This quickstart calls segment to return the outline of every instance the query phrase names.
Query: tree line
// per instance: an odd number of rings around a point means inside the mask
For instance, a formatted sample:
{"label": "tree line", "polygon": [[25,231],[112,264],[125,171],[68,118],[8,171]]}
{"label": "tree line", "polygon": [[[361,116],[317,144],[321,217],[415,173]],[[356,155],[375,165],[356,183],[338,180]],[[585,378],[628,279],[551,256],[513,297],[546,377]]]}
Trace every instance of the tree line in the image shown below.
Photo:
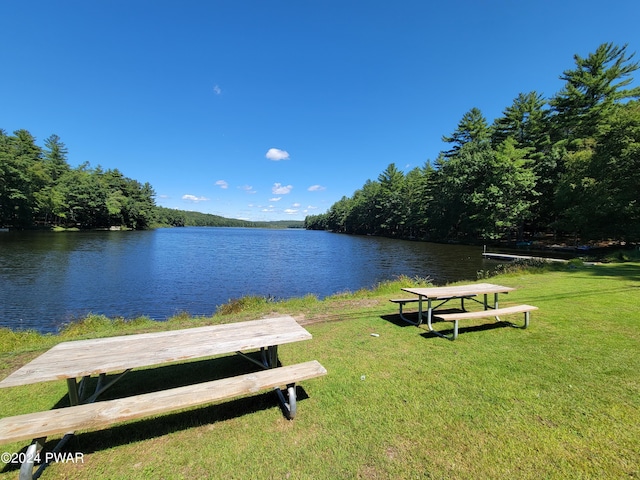
{"label": "tree line", "polygon": [[251,221],[228,218],[220,216],[198,212],[166,208],[167,207],[157,207],[157,224],[178,227],[196,226],[215,227],[233,227],[256,228],[304,228],[304,222],[296,220],[270,221],[270,222]]}
{"label": "tree line", "polygon": [[560,91],[547,100],[535,91],[519,94],[491,125],[477,107],[464,114],[454,131],[442,139],[452,148],[441,152],[435,160],[404,174],[393,162],[374,181],[369,180],[350,197],[344,197],[323,214],[306,217],[305,227],[339,232],[444,241],[517,240],[542,232],[570,235],[583,241],[605,239],[640,241],[640,102],[640,87],[631,88],[632,74],[639,67],[626,47],[606,42],[586,57],[574,55],[575,67],[563,72],[560,78],[566,83]]}
{"label": "tree line", "polygon": [[145,229],[157,226],[194,226],[280,228],[304,228],[303,221],[255,222],[227,218],[210,214],[159,207],[155,203],[155,192],[149,183],[142,183],[126,177],[117,169],[104,170],[100,166],[93,168],[86,162],[74,169],[67,162],[68,149],[57,135],[51,135],[44,142],[44,147],[38,146],[34,137],[26,130],[16,130],[12,136],[0,128],[0,227],[20,229],[57,226],[85,229],[117,226],[129,229]]}
{"label": "tree line", "polygon": [[117,226],[135,229],[148,228],[155,220],[155,193],[149,183],[144,184],[126,177],[117,169],[104,170],[100,167],[93,168],[86,162],[76,168],[71,168],[67,161],[67,148],[57,135],[51,135],[44,141],[44,149],[36,144],[35,139],[26,129],[16,130],[12,136],[0,128],[0,227],[29,228],[36,226],[59,226],[85,228]]}

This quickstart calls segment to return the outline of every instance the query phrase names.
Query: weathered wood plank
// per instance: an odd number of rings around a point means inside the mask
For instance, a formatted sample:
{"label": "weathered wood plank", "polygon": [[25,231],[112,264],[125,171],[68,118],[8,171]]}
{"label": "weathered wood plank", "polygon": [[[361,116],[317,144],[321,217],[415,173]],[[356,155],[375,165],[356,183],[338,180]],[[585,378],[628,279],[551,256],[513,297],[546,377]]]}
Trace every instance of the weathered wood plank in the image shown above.
{"label": "weathered wood plank", "polygon": [[434,318],[446,321],[450,321],[466,319],[486,318],[512,314],[528,312],[539,309],[538,307],[527,305],[519,305],[515,306],[505,307],[502,308],[477,311],[440,314],[434,313]]}
{"label": "weathered wood plank", "polygon": [[78,430],[99,430],[118,423],[203,405],[247,394],[255,393],[261,390],[283,386],[324,375],[328,372],[320,363],[314,360],[294,365],[264,370],[249,374],[134,396],[58,409],[21,415],[0,419],[0,444],[65,433]]}
{"label": "weathered wood plank", "polygon": [[420,300],[419,297],[414,297],[412,298],[392,299],[389,300],[390,302],[395,303],[399,303],[403,304],[408,303],[417,302]]}
{"label": "weathered wood plank", "polygon": [[178,330],[65,342],[57,345],[10,375],[0,382],[0,387],[9,387],[59,379],[74,378],[166,363],[201,358],[311,339],[311,334],[297,323],[293,317],[285,316],[275,318]]}
{"label": "weathered wood plank", "polygon": [[484,283],[479,284],[461,285],[456,286],[434,287],[402,288],[404,291],[429,298],[434,299],[443,299],[447,297],[456,297],[472,295],[478,295],[496,293],[507,293],[516,289],[511,287],[507,287],[499,285]]}

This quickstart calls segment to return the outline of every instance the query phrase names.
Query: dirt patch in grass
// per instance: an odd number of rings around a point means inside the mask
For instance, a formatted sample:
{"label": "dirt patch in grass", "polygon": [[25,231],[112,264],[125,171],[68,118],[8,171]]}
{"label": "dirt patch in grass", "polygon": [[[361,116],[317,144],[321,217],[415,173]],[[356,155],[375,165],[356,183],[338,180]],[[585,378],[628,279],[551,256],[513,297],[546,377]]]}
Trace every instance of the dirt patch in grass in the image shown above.
{"label": "dirt patch in grass", "polygon": [[375,298],[369,299],[349,299],[333,301],[327,304],[327,308],[320,312],[305,313],[293,316],[300,325],[306,325],[327,322],[347,320],[351,318],[361,318],[364,314],[362,310],[372,309],[383,305],[383,300]]}

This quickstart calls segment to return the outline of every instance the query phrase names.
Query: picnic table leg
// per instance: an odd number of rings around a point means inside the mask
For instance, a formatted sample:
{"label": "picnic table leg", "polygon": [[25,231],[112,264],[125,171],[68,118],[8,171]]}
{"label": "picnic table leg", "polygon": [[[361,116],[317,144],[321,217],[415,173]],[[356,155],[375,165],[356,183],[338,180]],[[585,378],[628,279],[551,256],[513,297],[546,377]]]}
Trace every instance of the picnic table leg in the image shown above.
{"label": "picnic table leg", "polygon": [[526,329],[528,328],[530,321],[530,313],[531,312],[528,311],[524,312],[524,325],[520,326],[512,322],[505,322],[510,324],[510,326],[517,328]]}
{"label": "picnic table leg", "polygon": [[255,364],[265,369],[274,368],[279,366],[279,362],[277,350],[277,345],[273,346],[265,347],[260,347],[260,359],[255,359],[241,351],[237,351],[236,353],[241,356]]}
{"label": "picnic table leg", "polygon": [[[431,299],[428,299],[427,325],[430,332],[441,337],[446,338],[451,340],[452,339],[441,333],[433,328],[432,323],[433,316],[432,301]],[[457,338],[457,326],[458,324],[456,320],[454,328],[454,335],[453,339]]]}
{"label": "picnic table leg", "polygon": [[67,381],[68,392],[70,404],[71,406],[75,406],[79,404],[79,392],[76,377],[72,378],[68,378]]}
{"label": "picnic table leg", "polygon": [[[278,397],[286,417],[291,420],[295,417],[297,410],[297,404],[295,383],[287,384],[287,399],[280,387],[273,387]],[[254,363],[266,369],[277,368],[280,364],[278,357],[278,346],[274,345],[266,348],[262,347],[260,351],[261,353],[261,361],[256,360],[239,351],[237,353]]]}
{"label": "picnic table leg", "polygon": [[[19,476],[19,480],[31,480],[35,478],[39,478],[49,463],[44,461],[34,474],[33,471],[34,464],[37,459],[47,437],[43,437],[35,440],[28,448],[25,456],[25,460],[21,466]],[[75,377],[66,379],[70,406],[76,406],[80,404],[87,384],[90,377],[85,375],[79,385]],[[105,385],[104,380],[106,377],[105,373],[100,375],[94,394],[81,403],[93,403],[99,395],[128,373],[131,369],[127,369],[122,373]],[[68,432],[59,441],[54,448],[52,452],[56,453],[61,451],[70,438],[74,437],[74,432]]]}
{"label": "picnic table leg", "polygon": [[[286,416],[290,421],[296,416],[297,406],[295,384],[289,384],[287,387],[287,400],[279,386],[274,388],[278,396]],[[266,361],[265,366],[268,368],[276,368],[279,366],[278,351],[278,345],[267,347],[266,356],[262,356]]]}
{"label": "picnic table leg", "polygon": [[19,480],[33,480],[33,469],[35,461],[37,460],[45,442],[45,438],[40,438],[38,439],[34,439],[33,443],[28,447],[25,455],[25,459],[21,466],[19,473]]}
{"label": "picnic table leg", "polygon": [[[424,320],[423,313],[422,303],[424,298],[419,294],[419,299],[418,304],[419,302],[418,320],[415,324],[416,326],[420,326]],[[431,329],[432,307],[432,300],[429,298],[427,298],[427,324],[430,330]]]}
{"label": "picnic table leg", "polygon": [[402,320],[410,324],[415,326],[419,326],[421,324],[422,318],[422,309],[421,300],[419,299],[418,313],[418,317],[417,321],[414,321],[406,317],[403,312],[403,308],[404,304],[409,302],[406,302],[398,301],[395,303],[398,303],[399,307],[399,315]]}
{"label": "picnic table leg", "polygon": [[[279,387],[275,387],[274,389],[279,399],[287,418],[291,420],[295,417],[297,410],[297,401],[296,396],[295,383],[287,385],[287,397],[286,399],[282,391]],[[261,350],[263,366],[268,369],[271,368],[276,368],[279,366],[278,351],[278,345],[270,346],[265,350],[263,347]]]}
{"label": "picnic table leg", "polygon": [[262,363],[265,368],[273,368],[277,367],[279,362],[278,358],[277,345],[267,347],[267,349],[261,348]]}
{"label": "picnic table leg", "polygon": [[414,321],[404,316],[403,309],[404,303],[400,301],[399,306],[399,315],[402,320],[412,325],[416,326],[420,325],[421,321],[420,317],[421,313],[419,309],[418,316],[418,320],[414,322]]}
{"label": "picnic table leg", "polygon": [[102,373],[99,376],[97,384],[94,393],[88,398],[81,403],[92,403],[105,391],[113,385],[129,372],[132,370],[130,369],[126,369],[108,382],[109,383],[105,383],[106,379],[106,374]]}
{"label": "picnic table leg", "polygon": [[[498,309],[498,292],[494,293],[494,309]],[[497,316],[495,317],[498,322],[501,322],[501,320],[499,316]]]}
{"label": "picnic table leg", "polygon": [[281,389],[277,386],[275,389],[286,416],[288,420],[293,420],[297,412],[297,402],[295,384],[287,384],[287,397],[286,399]]}

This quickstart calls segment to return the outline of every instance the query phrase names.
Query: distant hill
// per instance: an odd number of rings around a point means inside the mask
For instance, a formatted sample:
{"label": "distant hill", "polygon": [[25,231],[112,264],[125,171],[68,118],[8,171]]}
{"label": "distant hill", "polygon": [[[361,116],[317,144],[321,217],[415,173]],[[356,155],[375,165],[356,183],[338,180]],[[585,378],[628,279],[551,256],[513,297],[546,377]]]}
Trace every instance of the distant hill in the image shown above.
{"label": "distant hill", "polygon": [[191,226],[227,227],[266,228],[304,228],[304,221],[294,220],[285,220],[265,222],[254,222],[243,220],[227,218],[216,215],[198,212],[173,209],[162,207],[157,207],[157,223],[161,226],[174,226],[178,227]]}

